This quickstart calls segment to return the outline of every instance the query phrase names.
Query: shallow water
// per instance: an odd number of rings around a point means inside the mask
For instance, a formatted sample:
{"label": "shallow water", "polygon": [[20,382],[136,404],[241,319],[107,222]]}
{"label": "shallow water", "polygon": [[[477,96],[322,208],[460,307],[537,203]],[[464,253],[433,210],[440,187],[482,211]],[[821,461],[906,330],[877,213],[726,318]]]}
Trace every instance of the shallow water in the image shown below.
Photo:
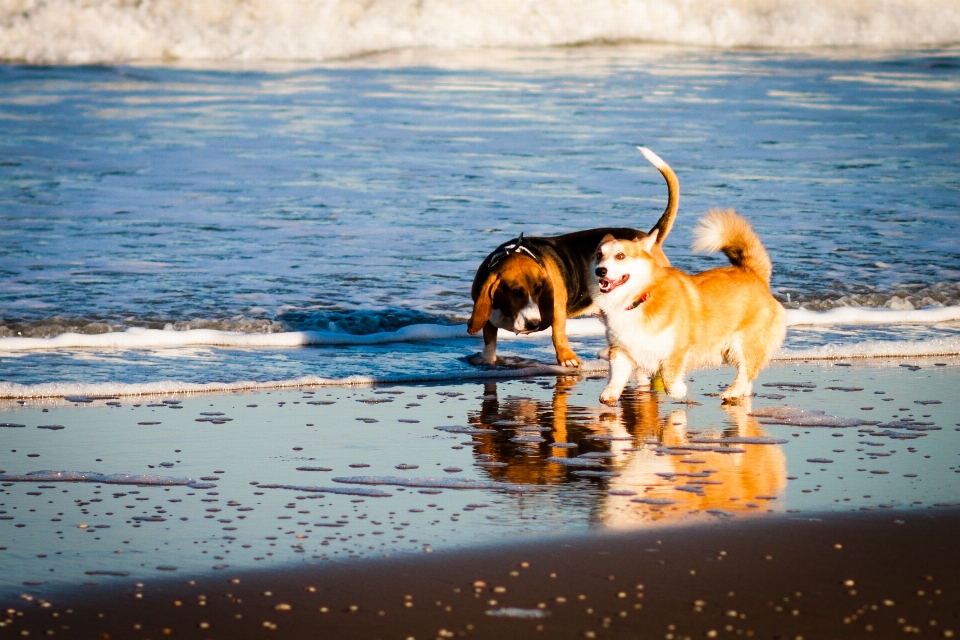
{"label": "shallow water", "polygon": [[[317,330],[332,335],[387,332],[413,324],[462,325],[471,308],[469,291],[475,268],[492,247],[518,234],[555,234],[604,224],[650,228],[665,204],[665,185],[633,147],[648,144],[676,168],[683,196],[677,226],[665,245],[674,264],[694,271],[723,263],[716,257],[692,256],[688,249],[694,220],[712,206],[734,206],[752,221],[774,258],[773,291],[786,306],[820,310],[838,306],[909,308],[959,304],[957,120],[955,115],[960,76],[955,49],[905,53],[778,53],[625,46],[513,51],[406,52],[322,65],[252,65],[249,69],[142,66],[40,67],[1,65],[0,251],[0,342],[16,336],[48,337],[70,331],[93,334],[133,327],[260,332]],[[304,350],[197,348],[111,351],[67,350],[34,354],[0,349],[0,382],[28,387],[44,384],[188,383],[287,382],[309,375],[331,380],[424,369],[434,378],[469,374],[458,358],[479,350],[473,343],[441,346],[422,344]],[[875,356],[875,342],[949,340],[955,353],[956,326],[928,322],[921,326],[855,326],[791,332],[788,345],[817,348],[836,342]],[[511,353],[553,363],[549,348],[522,346]]]}
{"label": "shallow water", "polygon": [[[0,455],[0,538],[0,589],[12,596],[26,584],[34,593],[73,584],[178,571],[191,573],[419,553],[560,534],[676,524],[786,512],[802,518],[836,510],[923,510],[956,503],[960,481],[960,416],[947,391],[955,387],[960,360],[949,358],[839,363],[775,363],[759,378],[751,407],[722,409],[715,394],[732,379],[731,370],[702,371],[692,375],[690,404],[674,402],[655,392],[629,392],[617,409],[597,404],[603,379],[567,377],[448,384],[330,388],[112,399],[40,399],[5,402],[0,417],[4,448]],[[41,470],[88,471],[104,474],[151,474],[132,481],[150,484],[106,484],[101,477],[89,482],[26,481],[25,474]],[[192,480],[193,486],[162,485],[162,479]],[[543,442],[515,441],[536,434]]]}

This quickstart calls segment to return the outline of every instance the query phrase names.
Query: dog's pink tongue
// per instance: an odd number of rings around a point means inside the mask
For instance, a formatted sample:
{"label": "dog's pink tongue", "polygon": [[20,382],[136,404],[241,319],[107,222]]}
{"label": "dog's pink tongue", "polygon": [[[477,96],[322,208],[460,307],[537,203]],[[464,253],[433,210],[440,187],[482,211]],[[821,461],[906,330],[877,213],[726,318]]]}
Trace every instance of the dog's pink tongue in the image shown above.
{"label": "dog's pink tongue", "polygon": [[626,274],[616,281],[612,281],[604,279],[598,281],[599,286],[602,292],[606,293],[611,291],[620,285],[626,282],[629,276],[630,275]]}

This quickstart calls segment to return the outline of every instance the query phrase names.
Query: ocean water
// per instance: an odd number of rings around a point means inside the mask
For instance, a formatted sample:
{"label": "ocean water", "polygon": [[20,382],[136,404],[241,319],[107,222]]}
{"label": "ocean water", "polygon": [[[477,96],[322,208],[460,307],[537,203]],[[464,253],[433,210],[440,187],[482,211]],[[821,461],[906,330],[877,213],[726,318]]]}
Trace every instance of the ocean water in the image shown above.
{"label": "ocean water", "polygon": [[[944,354],[960,352],[960,214],[960,53],[957,49],[766,51],[624,45],[527,49],[408,50],[327,63],[212,62],[58,66],[0,65],[0,394],[10,397],[75,393],[103,394],[380,380],[413,380],[518,375],[517,369],[478,370],[462,360],[481,347],[462,330],[471,308],[470,287],[476,267],[490,250],[518,233],[548,235],[597,226],[651,227],[665,206],[666,185],[634,147],[648,145],[674,167],[681,184],[680,214],[665,249],[675,265],[693,272],[725,263],[722,257],[692,255],[689,235],[698,217],[712,206],[734,207],[751,221],[773,256],[773,291],[793,316],[782,358]],[[551,371],[554,360],[549,339],[536,337],[500,343],[524,373]],[[586,318],[573,333],[589,370],[603,369],[592,355],[604,345],[598,321]]]}

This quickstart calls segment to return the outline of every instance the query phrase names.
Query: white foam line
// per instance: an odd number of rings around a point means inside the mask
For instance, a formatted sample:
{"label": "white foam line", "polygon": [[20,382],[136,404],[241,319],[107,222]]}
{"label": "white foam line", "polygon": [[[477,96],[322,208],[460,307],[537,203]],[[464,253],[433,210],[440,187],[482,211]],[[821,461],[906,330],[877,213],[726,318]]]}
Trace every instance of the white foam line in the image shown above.
{"label": "white foam line", "polygon": [[[189,393],[203,393],[319,386],[361,386],[366,385],[496,379],[511,379],[534,376],[607,373],[607,362],[602,360],[584,360],[579,371],[556,365],[541,364],[519,368],[475,369],[436,373],[387,376],[350,376],[342,378],[324,378],[316,376],[307,376],[286,380],[195,383],[172,381],[162,381],[147,383],[81,383],[63,382],[28,385],[0,381],[0,398],[31,398],[81,396],[132,396]],[[832,344],[804,349],[783,349],[774,357],[773,361],[859,359],[897,357],[926,357],[960,355],[960,336],[920,341],[879,341],[848,344]]]}
{"label": "white foam line", "polygon": [[[0,337],[0,352],[88,348],[105,349],[126,349],[198,346],[216,346],[253,348],[323,346],[358,346],[435,340],[440,341],[478,337],[468,335],[464,325],[415,324],[394,331],[360,335],[316,331],[261,334],[201,329],[183,331],[131,328],[124,331],[92,335],[68,333],[49,338]],[[787,310],[787,326],[930,324],[960,320],[960,305],[910,310],[898,310],[857,307],[841,307],[821,312],[799,309]],[[568,320],[567,333],[570,337],[604,336],[604,327],[598,318],[588,317]],[[549,330],[522,335],[501,331],[498,340],[543,339],[550,337]]]}
{"label": "white foam line", "polygon": [[850,307],[839,307],[820,312],[803,309],[787,309],[787,326],[861,325],[906,324],[930,324],[960,320],[960,306],[948,306],[946,307],[932,307],[915,310],[896,310],[884,308]]}
{"label": "white foam line", "polygon": [[[496,379],[510,379],[546,375],[568,375],[577,371],[565,367],[544,364],[519,368],[477,369],[431,374],[418,374],[387,376],[350,376],[342,378],[324,378],[316,376],[305,376],[288,380],[266,381],[245,381],[198,383],[171,381],[161,381],[146,383],[121,383],[117,382],[87,383],[59,382],[30,385],[0,381],[0,398],[31,398],[79,396],[131,396],[194,393],[203,393],[319,386],[362,386],[366,385]],[[591,373],[606,372],[607,364],[603,361],[588,361],[583,363],[580,373]]]}
{"label": "white foam line", "polygon": [[171,331],[155,329],[130,328],[125,331],[90,335],[73,333],[65,333],[49,338],[32,338],[12,337],[0,338],[0,352],[85,348],[116,349],[198,346],[262,347],[297,347],[315,345],[372,345],[389,343],[434,340],[444,340],[469,337],[464,326],[418,324],[404,327],[396,331],[359,335],[330,332],[288,332],[267,334],[234,332],[205,329],[198,329],[183,331]]}
{"label": "white foam line", "polygon": [[784,361],[789,360],[814,360],[857,359],[891,357],[924,357],[960,355],[960,337],[939,338],[920,341],[877,341],[848,344],[831,344],[803,349],[783,349],[775,356],[774,360]]}

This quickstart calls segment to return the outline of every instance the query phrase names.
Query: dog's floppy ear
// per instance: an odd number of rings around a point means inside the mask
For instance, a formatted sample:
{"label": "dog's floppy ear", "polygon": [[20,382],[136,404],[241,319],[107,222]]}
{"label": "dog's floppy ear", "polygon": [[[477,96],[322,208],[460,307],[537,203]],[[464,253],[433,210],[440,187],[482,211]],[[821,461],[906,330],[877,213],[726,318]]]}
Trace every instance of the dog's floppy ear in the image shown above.
{"label": "dog's floppy ear", "polygon": [[540,327],[547,327],[552,325],[554,321],[554,289],[551,281],[548,277],[544,283],[543,289],[539,297],[538,304],[541,317]]}
{"label": "dog's floppy ear", "polygon": [[472,335],[478,333],[488,321],[492,312],[493,306],[493,299],[496,289],[500,282],[500,277],[499,273],[491,272],[482,286],[474,303],[473,311],[468,323],[468,333]]}

